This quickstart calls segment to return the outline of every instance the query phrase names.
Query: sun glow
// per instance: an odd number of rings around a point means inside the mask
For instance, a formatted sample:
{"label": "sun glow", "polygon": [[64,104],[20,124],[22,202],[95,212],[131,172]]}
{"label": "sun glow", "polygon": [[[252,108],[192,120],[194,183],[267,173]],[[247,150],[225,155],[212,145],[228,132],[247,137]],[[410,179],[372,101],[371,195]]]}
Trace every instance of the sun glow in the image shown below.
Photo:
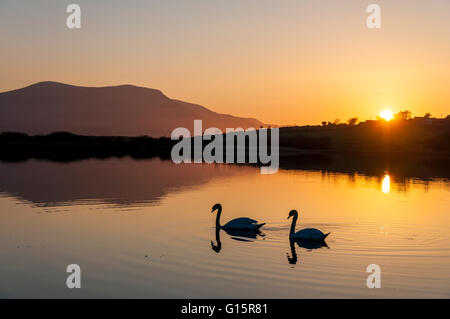
{"label": "sun glow", "polygon": [[388,121],[392,120],[394,116],[392,111],[390,110],[384,110],[380,113],[380,117],[387,121]]}

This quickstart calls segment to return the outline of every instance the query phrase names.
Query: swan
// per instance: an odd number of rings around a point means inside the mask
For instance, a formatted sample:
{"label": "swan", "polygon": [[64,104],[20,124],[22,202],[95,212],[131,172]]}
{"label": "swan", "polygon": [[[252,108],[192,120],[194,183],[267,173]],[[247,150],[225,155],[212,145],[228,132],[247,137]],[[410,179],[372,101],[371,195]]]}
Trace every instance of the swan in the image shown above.
{"label": "swan", "polygon": [[297,232],[295,232],[295,228],[298,217],[298,212],[295,210],[291,210],[289,213],[288,219],[293,216],[294,216],[292,221],[289,238],[293,239],[297,239],[315,241],[324,241],[325,239],[330,233],[325,234],[319,230],[314,228],[309,228],[303,229]]}
{"label": "swan", "polygon": [[266,223],[257,224],[259,223],[255,220],[248,218],[245,217],[233,219],[224,225],[220,225],[220,218],[222,210],[222,208],[221,204],[215,204],[212,208],[211,214],[212,213],[217,210],[216,223],[216,228],[220,228],[225,230],[238,230],[257,231]]}

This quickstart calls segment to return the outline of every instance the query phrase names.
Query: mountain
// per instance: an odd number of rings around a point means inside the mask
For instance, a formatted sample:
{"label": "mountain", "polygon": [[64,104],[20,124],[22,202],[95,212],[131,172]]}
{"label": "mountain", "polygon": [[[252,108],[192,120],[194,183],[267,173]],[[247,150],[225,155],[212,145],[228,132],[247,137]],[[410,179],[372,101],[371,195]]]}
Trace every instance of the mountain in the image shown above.
{"label": "mountain", "polygon": [[192,132],[195,118],[203,120],[203,129],[210,127],[217,127],[224,131],[226,127],[235,128],[258,128],[265,125],[256,119],[237,117],[230,115],[217,113],[199,105],[171,99],[158,90],[130,85],[125,85],[105,87],[83,87],[54,82],[40,82],[27,87],[11,91],[0,93],[0,132],[11,131],[22,132],[30,134],[46,134],[58,131],[65,131],[85,135],[119,136],[136,136],[145,135],[157,137],[162,136],[169,136],[174,128],[181,127],[187,128]]}

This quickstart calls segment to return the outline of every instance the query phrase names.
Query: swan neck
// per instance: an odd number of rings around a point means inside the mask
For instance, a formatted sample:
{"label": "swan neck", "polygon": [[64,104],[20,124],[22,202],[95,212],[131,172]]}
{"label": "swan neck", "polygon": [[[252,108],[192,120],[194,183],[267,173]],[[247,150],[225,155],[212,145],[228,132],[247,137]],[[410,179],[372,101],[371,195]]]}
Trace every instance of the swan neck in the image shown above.
{"label": "swan neck", "polygon": [[218,228],[222,227],[220,225],[220,218],[222,210],[221,206],[218,210],[216,217],[216,227]]}
{"label": "swan neck", "polygon": [[299,215],[294,215],[293,218],[290,231],[290,235],[294,234],[295,232],[295,228],[298,216]]}

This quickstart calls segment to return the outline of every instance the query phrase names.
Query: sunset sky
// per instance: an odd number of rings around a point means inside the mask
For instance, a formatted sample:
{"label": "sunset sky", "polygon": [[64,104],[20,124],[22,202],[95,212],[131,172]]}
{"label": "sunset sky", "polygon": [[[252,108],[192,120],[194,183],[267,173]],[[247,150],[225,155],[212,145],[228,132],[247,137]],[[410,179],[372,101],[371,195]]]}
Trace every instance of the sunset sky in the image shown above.
{"label": "sunset sky", "polygon": [[[257,118],[265,123],[288,124],[317,124],[338,118],[344,121],[353,116],[363,119],[373,119],[385,108],[395,112],[406,108],[419,117],[429,111],[435,116],[448,115],[450,108],[450,0],[370,0],[307,0],[242,0],[238,1],[198,0],[119,1],[107,0],[44,1],[0,0],[0,91],[11,90],[37,82],[49,80],[87,86],[130,84],[160,89],[169,97],[200,104],[218,112]],[[82,29],[68,29],[66,25],[66,6],[71,3],[80,4],[82,12]],[[366,6],[374,2],[381,6],[382,29],[368,29],[366,25]]]}

